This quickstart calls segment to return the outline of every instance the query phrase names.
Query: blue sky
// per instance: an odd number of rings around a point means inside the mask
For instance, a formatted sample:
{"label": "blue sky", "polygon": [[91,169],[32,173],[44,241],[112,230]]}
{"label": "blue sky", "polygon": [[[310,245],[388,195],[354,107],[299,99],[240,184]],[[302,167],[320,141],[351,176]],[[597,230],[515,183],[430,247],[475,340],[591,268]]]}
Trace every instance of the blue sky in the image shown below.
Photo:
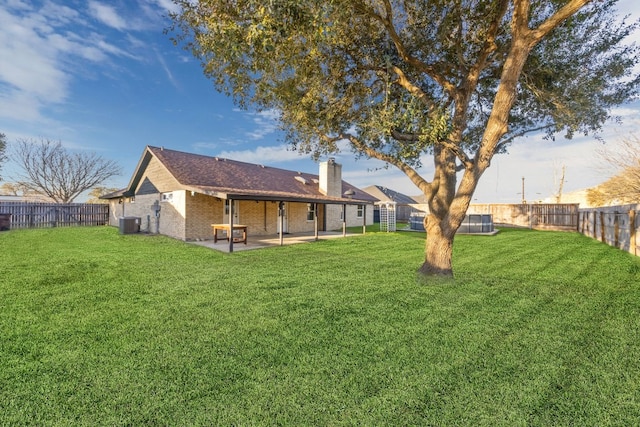
{"label": "blue sky", "polygon": [[[240,111],[203,76],[199,63],[181,48],[175,47],[162,31],[168,24],[166,14],[174,7],[170,0],[42,0],[0,0],[0,130],[12,142],[20,138],[44,138],[61,141],[69,149],[94,151],[119,163],[125,173],[106,184],[113,187],[125,187],[146,144],[313,173],[317,173],[317,164],[305,156],[288,149],[277,130],[273,112]],[[543,198],[553,194],[561,167],[566,166],[565,192],[586,188],[606,179],[607,173],[601,170],[596,152],[602,145],[591,137],[580,137],[568,142],[559,139],[552,143],[533,136],[516,141],[508,155],[497,156],[483,177],[475,196],[477,202],[507,203],[519,201],[523,175],[526,183],[525,193],[528,199]],[[354,160],[353,154],[347,151],[336,156],[343,165],[343,178],[360,188],[376,183],[413,196],[420,193],[403,174],[394,168],[381,169],[385,164],[375,160]],[[640,126],[640,102],[618,108],[615,113],[623,118],[623,125],[610,124],[602,135],[610,143],[637,131]],[[620,11],[640,18],[640,1],[624,0],[619,3]],[[432,168],[428,159],[421,171],[430,179]],[[10,163],[4,165],[4,177],[15,172]]]}

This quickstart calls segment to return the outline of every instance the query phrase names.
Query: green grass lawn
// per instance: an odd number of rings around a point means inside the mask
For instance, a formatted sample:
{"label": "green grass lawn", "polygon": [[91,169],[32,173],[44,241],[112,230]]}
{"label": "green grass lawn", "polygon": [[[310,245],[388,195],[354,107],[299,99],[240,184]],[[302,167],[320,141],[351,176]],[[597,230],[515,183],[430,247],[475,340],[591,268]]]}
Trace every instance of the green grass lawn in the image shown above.
{"label": "green grass lawn", "polygon": [[379,233],[283,247],[225,254],[158,236],[121,235],[112,227],[12,231],[0,233],[0,425],[363,425],[574,426],[637,425],[640,415],[640,259],[577,234],[508,229],[495,236],[457,236],[454,253],[455,281],[419,286],[415,275],[424,247],[423,233]]}

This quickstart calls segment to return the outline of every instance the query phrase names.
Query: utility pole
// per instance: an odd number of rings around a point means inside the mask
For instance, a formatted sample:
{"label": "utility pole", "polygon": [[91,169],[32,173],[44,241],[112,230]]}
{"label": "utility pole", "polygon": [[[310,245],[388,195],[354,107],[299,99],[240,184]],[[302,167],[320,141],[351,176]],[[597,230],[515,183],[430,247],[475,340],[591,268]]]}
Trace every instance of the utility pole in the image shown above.
{"label": "utility pole", "polygon": [[525,193],[525,178],[523,175],[522,180],[522,204],[526,204]]}

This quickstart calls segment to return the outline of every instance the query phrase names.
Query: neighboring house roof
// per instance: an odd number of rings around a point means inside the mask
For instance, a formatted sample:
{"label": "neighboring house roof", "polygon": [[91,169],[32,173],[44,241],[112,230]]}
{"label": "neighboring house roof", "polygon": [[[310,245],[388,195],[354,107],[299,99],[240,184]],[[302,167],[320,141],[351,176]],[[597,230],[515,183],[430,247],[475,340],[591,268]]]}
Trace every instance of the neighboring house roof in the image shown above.
{"label": "neighboring house roof", "polygon": [[19,195],[21,196],[12,195],[0,194],[0,201],[24,202],[33,203],[51,203],[53,200],[43,195]]}
{"label": "neighboring house roof", "polygon": [[151,159],[155,157],[159,161],[184,189],[225,199],[236,199],[316,202],[329,203],[368,204],[375,202],[375,198],[344,181],[342,183],[342,192],[349,196],[341,197],[329,197],[320,192],[318,183],[319,177],[315,175],[248,163],[217,157],[213,157],[183,152],[162,148],[147,146],[139,162],[127,188],[101,197],[109,199],[132,196],[139,184]]}
{"label": "neighboring house roof", "polygon": [[412,203],[423,204],[427,204],[428,202],[428,201],[425,195],[417,195],[411,197],[413,201]]}
{"label": "neighboring house roof", "polygon": [[376,185],[372,185],[363,189],[367,193],[381,201],[391,201],[401,205],[415,204],[416,202],[413,198],[383,186]]}
{"label": "neighboring house roof", "polygon": [[128,188],[124,188],[116,191],[105,194],[99,197],[101,199],[114,199],[122,197],[127,197]]}

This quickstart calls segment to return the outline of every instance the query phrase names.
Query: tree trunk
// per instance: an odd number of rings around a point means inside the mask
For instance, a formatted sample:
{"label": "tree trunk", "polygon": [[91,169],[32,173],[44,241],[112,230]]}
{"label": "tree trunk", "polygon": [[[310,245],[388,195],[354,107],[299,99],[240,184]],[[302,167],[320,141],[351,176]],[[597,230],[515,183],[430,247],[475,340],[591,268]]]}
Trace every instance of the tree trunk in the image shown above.
{"label": "tree trunk", "polygon": [[425,260],[418,272],[420,276],[424,279],[432,277],[453,278],[452,257],[453,242],[457,228],[452,227],[446,222],[437,218],[432,213],[425,218],[426,241],[425,252]]}

